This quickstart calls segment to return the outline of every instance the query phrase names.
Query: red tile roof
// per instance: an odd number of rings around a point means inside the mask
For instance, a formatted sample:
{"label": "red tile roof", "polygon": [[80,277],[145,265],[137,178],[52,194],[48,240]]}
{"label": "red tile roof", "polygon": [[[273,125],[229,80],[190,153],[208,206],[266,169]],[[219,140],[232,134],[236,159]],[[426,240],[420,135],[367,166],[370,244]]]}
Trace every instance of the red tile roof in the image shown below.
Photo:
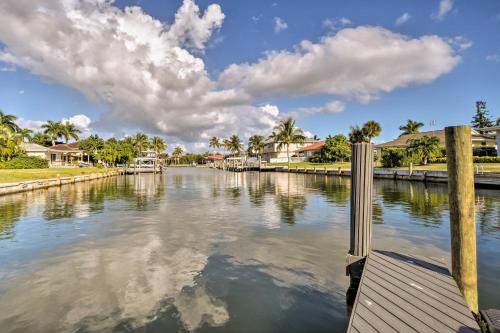
{"label": "red tile roof", "polygon": [[321,148],[325,143],[325,141],[319,141],[317,142],[312,144],[308,146],[301,148],[295,151],[298,152],[313,151],[321,149]]}
{"label": "red tile roof", "polygon": [[222,154],[216,154],[214,155],[210,155],[203,158],[206,160],[211,160],[220,159],[224,159],[224,155]]}
{"label": "red tile roof", "polygon": [[69,152],[78,152],[82,151],[79,148],[79,142],[73,142],[75,143],[63,144],[58,144],[49,148],[49,149],[54,151]]}

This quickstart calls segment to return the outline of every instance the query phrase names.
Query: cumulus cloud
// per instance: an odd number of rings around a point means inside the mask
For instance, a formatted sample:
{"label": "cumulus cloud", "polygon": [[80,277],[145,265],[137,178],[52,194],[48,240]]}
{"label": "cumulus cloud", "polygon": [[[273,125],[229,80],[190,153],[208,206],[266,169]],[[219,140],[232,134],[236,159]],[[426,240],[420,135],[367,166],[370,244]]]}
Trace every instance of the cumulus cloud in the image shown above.
{"label": "cumulus cloud", "polygon": [[400,16],[396,19],[395,24],[397,26],[399,26],[409,21],[411,17],[411,15],[407,12],[406,12]]}
{"label": "cumulus cloud", "polygon": [[449,38],[448,37],[447,42],[451,45],[459,52],[461,52],[473,46],[473,42],[463,36],[455,36],[457,37]]}
{"label": "cumulus cloud", "polygon": [[433,14],[432,17],[437,20],[443,20],[448,13],[453,9],[453,0],[440,0],[439,7],[437,13]]}
{"label": "cumulus cloud", "polygon": [[277,33],[281,32],[282,31],[287,29],[288,28],[288,24],[281,18],[279,17],[275,17],[274,20],[275,23],[274,28],[274,32]]}
{"label": "cumulus cloud", "polygon": [[330,18],[328,18],[322,21],[322,26],[327,29],[334,31],[338,30],[344,27],[352,24],[351,20],[345,17],[341,17],[340,19]]}
{"label": "cumulus cloud", "polygon": [[219,83],[222,87],[238,89],[255,98],[281,95],[296,96],[324,93],[349,98],[357,98],[360,102],[365,102],[398,88],[414,84],[428,83],[452,70],[459,62],[460,58],[446,41],[437,36],[425,36],[418,38],[412,38],[378,27],[361,26],[356,28],[348,28],[341,30],[334,35],[325,37],[318,43],[303,40],[295,51],[276,51],[270,52],[255,64],[232,64],[220,75]]}

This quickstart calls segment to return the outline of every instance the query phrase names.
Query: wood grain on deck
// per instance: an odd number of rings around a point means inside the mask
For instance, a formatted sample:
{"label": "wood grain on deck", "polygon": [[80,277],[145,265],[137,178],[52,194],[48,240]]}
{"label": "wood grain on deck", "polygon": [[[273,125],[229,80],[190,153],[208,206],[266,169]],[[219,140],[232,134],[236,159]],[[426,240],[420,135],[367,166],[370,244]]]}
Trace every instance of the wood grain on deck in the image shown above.
{"label": "wood grain on deck", "polygon": [[353,308],[349,324],[348,332],[440,332],[475,332],[480,333],[480,329],[468,308],[453,278],[444,264],[434,259],[405,255],[384,251],[372,251],[368,256],[365,265],[357,296]]}

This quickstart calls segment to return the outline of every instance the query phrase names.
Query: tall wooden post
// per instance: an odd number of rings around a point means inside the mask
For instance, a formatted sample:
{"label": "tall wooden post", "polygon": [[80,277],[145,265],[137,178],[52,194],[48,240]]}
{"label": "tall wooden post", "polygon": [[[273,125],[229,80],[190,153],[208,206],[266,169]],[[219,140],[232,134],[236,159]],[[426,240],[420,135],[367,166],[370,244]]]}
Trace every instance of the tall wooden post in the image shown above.
{"label": "tall wooden post", "polygon": [[476,251],[476,230],[474,206],[475,202],[471,131],[470,126],[454,126],[445,128],[448,177],[448,188],[450,217],[452,274],[470,309],[473,313],[478,314],[477,274]]}
{"label": "tall wooden post", "polygon": [[355,143],[352,147],[351,182],[351,205],[350,228],[350,247],[349,254],[358,257],[366,257],[371,248],[371,238],[372,232],[371,228],[372,216],[372,202],[373,180],[373,145],[369,143]]}
{"label": "tall wooden post", "polygon": [[372,228],[372,206],[374,150],[372,143],[354,143],[352,147],[351,180],[351,189],[350,238],[350,244],[349,251],[346,262],[346,272],[350,277],[350,285],[346,296],[348,308],[348,313],[354,302],[359,284],[362,275],[365,259],[371,248]]}

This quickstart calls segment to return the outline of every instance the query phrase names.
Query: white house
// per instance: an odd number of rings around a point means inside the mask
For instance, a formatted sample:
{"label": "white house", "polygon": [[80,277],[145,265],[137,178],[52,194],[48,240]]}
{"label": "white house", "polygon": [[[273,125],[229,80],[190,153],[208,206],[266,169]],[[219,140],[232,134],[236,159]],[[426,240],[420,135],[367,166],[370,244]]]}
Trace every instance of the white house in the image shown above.
{"label": "white house", "polygon": [[[279,143],[274,142],[274,141],[271,137],[265,141],[265,145],[263,155],[263,159],[269,162],[287,162],[287,150],[286,146],[285,146],[278,150]],[[304,142],[299,144],[297,143],[291,143],[289,147],[290,156],[294,156],[296,151],[301,148],[306,147],[319,141],[311,138],[306,138]]]}

